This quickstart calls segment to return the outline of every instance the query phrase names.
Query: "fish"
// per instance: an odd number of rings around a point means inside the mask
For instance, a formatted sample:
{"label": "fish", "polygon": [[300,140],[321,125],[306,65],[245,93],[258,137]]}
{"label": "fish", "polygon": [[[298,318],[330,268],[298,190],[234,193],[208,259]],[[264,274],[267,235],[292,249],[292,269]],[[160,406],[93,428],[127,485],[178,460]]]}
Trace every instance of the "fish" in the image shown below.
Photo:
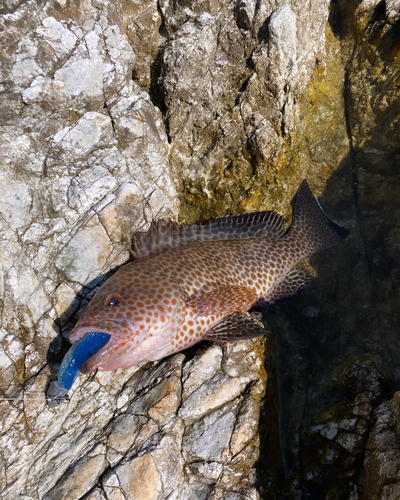
{"label": "fish", "polygon": [[132,249],[133,260],[120,268],[99,288],[68,338],[73,345],[89,334],[96,332],[109,335],[105,344],[79,367],[81,373],[114,370],[139,364],[146,361],[156,361],[185,349],[203,340],[220,341],[237,341],[254,338],[266,334],[266,330],[249,316],[248,311],[256,307],[262,307],[314,287],[315,279],[301,262],[308,257],[339,243],[348,236],[349,231],[335,223],[326,216],[304,179],[292,203],[294,207],[291,226],[285,231],[283,216],[273,211],[258,212],[233,216],[220,217],[205,224],[184,225],[164,220],[153,222],[148,232],[136,233],[133,238]]}
{"label": "fish", "polygon": [[292,201],[293,213],[291,226],[285,231],[284,217],[273,211],[268,211],[221,217],[204,224],[187,225],[161,220],[152,223],[148,232],[134,233],[131,252],[133,260],[118,269],[98,290],[69,336],[72,346],[62,361],[57,380],[52,381],[47,391],[48,406],[53,407],[68,399],[68,393],[79,373],[114,370],[133,366],[148,361],[156,361],[185,349],[203,340],[218,341],[239,341],[258,337],[268,333],[262,323],[254,320],[248,313],[251,309],[269,307],[277,301],[315,287],[316,281],[302,262],[312,255],[339,243],[349,235],[348,229],[340,226],[327,217],[304,179]]}

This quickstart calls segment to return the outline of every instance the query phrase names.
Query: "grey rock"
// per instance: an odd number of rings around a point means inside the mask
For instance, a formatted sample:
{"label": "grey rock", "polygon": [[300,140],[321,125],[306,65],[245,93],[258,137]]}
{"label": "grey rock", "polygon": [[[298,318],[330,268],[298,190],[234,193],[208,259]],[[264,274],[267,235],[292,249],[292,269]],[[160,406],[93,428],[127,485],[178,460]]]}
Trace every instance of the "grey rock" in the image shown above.
{"label": "grey rock", "polygon": [[[44,397],[61,359],[66,336],[107,274],[127,260],[132,231],[146,229],[155,217],[195,221],[223,214],[270,209],[289,215],[289,201],[304,176],[353,231],[346,254],[329,255],[330,274],[322,265],[319,270],[331,295],[299,307],[306,314],[291,312],[308,336],[295,335],[280,350],[284,398],[281,390],[281,436],[289,468],[294,471],[285,492],[297,496],[300,491],[299,470],[305,471],[304,483],[317,485],[329,465],[335,476],[325,491],[333,499],[347,493],[356,499],[362,491],[374,498],[398,497],[395,435],[397,399],[378,407],[376,425],[368,439],[373,412],[382,398],[383,379],[368,363],[358,362],[352,371],[342,369],[354,353],[370,353],[380,370],[399,380],[387,359],[398,365],[397,343],[398,279],[398,200],[396,159],[398,155],[395,46],[392,42],[399,16],[398,0],[364,1],[342,12],[342,5],[318,0],[308,4],[276,0],[160,1],[42,2],[6,0],[0,10],[0,151],[1,298],[0,319],[0,494],[2,498],[66,498],[107,499],[144,498],[215,499],[258,498],[254,467],[259,455],[259,405],[266,388],[262,341],[206,346],[155,364],[77,378],[67,402],[51,409]],[[303,354],[312,343],[329,353],[329,360]],[[357,458],[361,457],[368,441],[362,480],[355,486]],[[266,497],[279,498],[279,473],[269,483]],[[271,440],[267,451],[278,464],[279,445]],[[311,363],[315,381],[306,377],[305,358]],[[333,394],[345,394],[342,400],[319,405]],[[308,469],[300,463],[309,456],[319,457]],[[268,387],[274,401],[277,390],[272,374]],[[307,440],[307,431],[318,444],[318,456]],[[288,322],[279,331],[281,340],[289,330]],[[366,477],[381,470],[371,486]],[[351,354],[342,351],[349,341]],[[346,470],[346,479],[335,473]],[[342,380],[344,370],[351,383]]]}
{"label": "grey rock", "polygon": [[219,372],[213,379],[208,379],[199,389],[192,393],[182,405],[179,411],[179,416],[189,422],[196,420],[205,415],[211,410],[215,409],[236,398],[244,388],[246,384],[241,384],[239,380],[235,378],[231,378]]}
{"label": "grey rock", "polygon": [[201,350],[194,359],[186,363],[183,369],[183,399],[186,400],[192,393],[200,388],[202,384],[216,375],[221,369],[221,363],[223,355],[222,349],[218,345],[214,345],[203,352]]}
{"label": "grey rock", "polygon": [[183,440],[183,450],[185,454],[186,460],[195,461],[195,460],[216,461],[224,459],[223,454],[228,448],[235,421],[235,415],[230,408],[229,411],[224,410],[215,412],[205,418],[199,423],[193,425],[186,433]]}
{"label": "grey rock", "polygon": [[267,75],[269,86],[272,91],[282,103],[281,96],[286,86],[291,85],[296,81],[297,71],[297,19],[295,14],[288,5],[284,5],[272,13],[268,27],[269,37],[269,67]]}
{"label": "grey rock", "polygon": [[98,477],[102,474],[106,467],[106,460],[104,454],[104,448],[99,444],[93,451],[88,453],[75,464],[72,470],[67,473],[57,485],[43,497],[47,500],[56,499],[60,497],[67,499],[73,499],[87,492],[98,481]]}
{"label": "grey rock", "polygon": [[192,464],[192,468],[196,469],[199,474],[207,479],[209,479],[213,482],[218,479],[221,474],[223,467],[221,463],[217,462],[210,462],[196,462]]}

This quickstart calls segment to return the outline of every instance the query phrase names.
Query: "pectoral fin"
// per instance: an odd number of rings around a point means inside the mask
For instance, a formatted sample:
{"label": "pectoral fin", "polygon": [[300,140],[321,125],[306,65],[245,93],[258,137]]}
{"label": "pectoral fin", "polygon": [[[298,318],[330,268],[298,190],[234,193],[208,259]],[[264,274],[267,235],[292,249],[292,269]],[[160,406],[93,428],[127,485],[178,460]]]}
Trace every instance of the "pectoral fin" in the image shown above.
{"label": "pectoral fin", "polygon": [[255,321],[249,314],[239,313],[233,313],[226,317],[207,332],[204,338],[205,340],[218,341],[234,341],[245,340],[254,338],[265,335],[269,332],[258,324]]}
{"label": "pectoral fin", "polygon": [[258,295],[256,291],[244,286],[220,284],[209,284],[204,286],[192,295],[186,305],[192,309],[197,316],[203,316],[247,311],[257,299]]}

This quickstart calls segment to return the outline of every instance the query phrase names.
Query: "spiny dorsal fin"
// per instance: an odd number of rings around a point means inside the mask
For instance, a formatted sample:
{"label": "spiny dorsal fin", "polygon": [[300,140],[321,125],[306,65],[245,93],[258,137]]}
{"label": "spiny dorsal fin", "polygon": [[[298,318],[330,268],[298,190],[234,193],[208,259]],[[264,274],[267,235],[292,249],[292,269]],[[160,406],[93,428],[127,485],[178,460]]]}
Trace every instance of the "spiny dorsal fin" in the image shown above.
{"label": "spiny dorsal fin", "polygon": [[132,248],[132,257],[138,258],[159,253],[163,250],[180,246],[193,242],[199,242],[213,240],[259,238],[263,237],[274,238],[279,238],[284,232],[283,226],[284,220],[283,216],[273,211],[267,211],[233,216],[224,216],[203,224],[188,225],[184,224],[179,225],[171,221],[160,220],[152,222],[148,232],[139,232],[133,235]]}

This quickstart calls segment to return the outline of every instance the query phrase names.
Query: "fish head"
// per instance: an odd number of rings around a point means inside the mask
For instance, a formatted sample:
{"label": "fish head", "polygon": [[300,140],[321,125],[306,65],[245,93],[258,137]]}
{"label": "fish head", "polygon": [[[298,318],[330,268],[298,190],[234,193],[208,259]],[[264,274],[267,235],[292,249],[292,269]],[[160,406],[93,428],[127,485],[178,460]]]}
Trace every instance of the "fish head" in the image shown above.
{"label": "fish head", "polygon": [[185,295],[181,290],[177,282],[172,277],[153,274],[149,275],[141,273],[137,275],[127,272],[126,267],[120,269],[98,290],[80,319],[71,333],[69,339],[72,344],[78,341],[88,332],[102,332],[110,335],[110,341],[79,368],[84,374],[97,370],[109,370],[136,365],[144,361],[157,359],[157,353],[163,351],[171,341],[183,322],[186,312]]}

